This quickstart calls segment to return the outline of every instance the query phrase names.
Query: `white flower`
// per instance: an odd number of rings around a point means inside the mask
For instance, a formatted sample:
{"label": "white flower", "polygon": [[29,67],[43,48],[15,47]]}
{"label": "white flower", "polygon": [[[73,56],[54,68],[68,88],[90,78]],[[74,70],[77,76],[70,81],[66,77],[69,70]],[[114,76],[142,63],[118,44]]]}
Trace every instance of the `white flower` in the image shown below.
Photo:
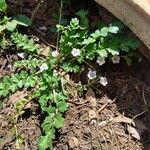
{"label": "white flower", "polygon": [[56,76],[58,76],[58,71],[57,70],[53,70],[53,74]]}
{"label": "white flower", "polygon": [[110,25],[109,29],[111,33],[115,33],[114,34],[118,33],[119,29],[119,27]]}
{"label": "white flower", "polygon": [[100,66],[104,64],[105,64],[105,58],[103,57],[98,57],[96,61]]}
{"label": "white flower", "polygon": [[89,79],[95,79],[96,77],[96,71],[92,71],[90,70],[87,75]]}
{"label": "white flower", "polygon": [[101,85],[105,86],[109,83],[108,82],[106,77],[100,77],[100,84],[103,84]]}
{"label": "white flower", "polygon": [[53,57],[57,57],[59,54],[60,53],[56,50],[54,51],[52,51],[52,55]]}
{"label": "white flower", "polygon": [[10,63],[7,67],[7,68],[11,69],[13,67]]}
{"label": "white flower", "polygon": [[114,64],[121,62],[120,61],[120,57],[116,55],[111,58],[111,59]]}
{"label": "white flower", "polygon": [[26,53],[22,52],[16,54],[21,58],[24,59],[26,55]]}
{"label": "white flower", "polygon": [[40,70],[41,72],[45,70],[48,70],[48,65],[45,63],[44,63],[40,66]]}
{"label": "white flower", "polygon": [[73,48],[71,52],[71,54],[75,57],[79,56],[81,51],[79,49]]}

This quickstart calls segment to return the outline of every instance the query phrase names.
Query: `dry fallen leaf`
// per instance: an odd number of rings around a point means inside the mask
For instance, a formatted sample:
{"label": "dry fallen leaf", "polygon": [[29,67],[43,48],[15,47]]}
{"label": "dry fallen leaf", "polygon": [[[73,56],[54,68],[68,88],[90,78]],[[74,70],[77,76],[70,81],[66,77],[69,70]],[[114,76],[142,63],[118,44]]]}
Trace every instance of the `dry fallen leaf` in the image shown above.
{"label": "dry fallen leaf", "polygon": [[85,95],[86,99],[86,100],[90,102],[92,107],[96,107],[97,104],[94,92],[93,91],[90,87]]}
{"label": "dry fallen leaf", "polygon": [[121,122],[131,124],[136,128],[145,131],[143,130],[148,130],[148,129],[143,122],[138,119],[134,119],[134,120],[130,118],[120,115],[121,116],[117,116],[117,117],[113,119],[113,122]]}
{"label": "dry fallen leaf", "polygon": [[93,119],[97,118],[97,115],[95,111],[93,110],[89,110],[88,115],[90,120]]}
{"label": "dry fallen leaf", "polygon": [[[141,139],[142,132],[145,130],[149,130],[148,129],[143,122],[138,119],[136,119],[134,120],[121,115],[117,117],[112,120],[112,122],[120,122],[127,123],[127,128],[128,132],[132,135],[131,136],[139,140]],[[135,127],[130,126],[133,125]],[[129,125],[130,123],[131,125]]]}
{"label": "dry fallen leaf", "polygon": [[16,92],[10,96],[8,101],[7,104],[7,105],[11,105],[15,106],[15,105],[20,99],[24,99],[24,97],[25,97],[29,94],[25,91],[18,91]]}
{"label": "dry fallen leaf", "polygon": [[26,104],[24,108],[25,109],[31,108],[31,104],[32,106],[31,102],[30,102]]}
{"label": "dry fallen leaf", "polygon": [[106,126],[107,122],[108,121],[103,121],[99,123],[99,126],[102,127]]}
{"label": "dry fallen leaf", "polygon": [[74,148],[79,146],[79,142],[77,138],[75,137],[69,137],[69,144],[70,148]]}
{"label": "dry fallen leaf", "polygon": [[127,125],[127,129],[128,131],[131,135],[133,137],[139,140],[141,139],[141,136],[143,131],[139,129],[132,127],[129,125]]}
{"label": "dry fallen leaf", "polygon": [[113,118],[112,122],[121,123],[119,122],[128,123],[129,124],[133,122],[133,120],[129,118],[122,115],[116,117],[114,118]]}
{"label": "dry fallen leaf", "polygon": [[51,49],[51,48],[47,46],[48,47],[45,47],[41,48],[41,49],[39,53],[40,54],[46,57],[48,57],[49,53]]}

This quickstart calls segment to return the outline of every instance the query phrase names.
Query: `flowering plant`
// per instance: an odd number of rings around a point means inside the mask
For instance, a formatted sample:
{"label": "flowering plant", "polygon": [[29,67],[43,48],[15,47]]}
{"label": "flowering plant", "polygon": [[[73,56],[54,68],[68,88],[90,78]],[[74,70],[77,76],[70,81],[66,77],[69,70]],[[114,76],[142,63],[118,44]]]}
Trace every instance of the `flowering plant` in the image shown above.
{"label": "flowering plant", "polygon": [[71,60],[68,62],[73,62],[71,63],[77,62],[80,64],[84,62],[86,60],[97,60],[98,65],[102,65],[104,64],[106,59],[111,58],[113,63],[118,63],[120,59],[119,56],[121,54],[129,53],[130,51],[135,49],[139,46],[139,42],[137,40],[129,38],[124,38],[118,39],[120,38],[119,31],[119,27],[110,25],[109,27],[104,27],[92,33],[89,32],[88,28],[80,26],[79,21],[77,18],[75,18],[71,20],[70,25],[66,26],[61,25],[57,25],[57,29],[61,32],[60,45],[59,50],[65,58]]}
{"label": "flowering plant", "polygon": [[[18,60],[9,67],[14,67],[15,72],[11,75],[2,78],[0,84],[0,98],[3,99],[7,98],[18,90],[23,90],[30,91],[31,95],[28,95],[27,102],[29,98],[30,100],[35,99],[37,100],[43,113],[45,118],[41,125],[42,132],[42,136],[39,138],[38,145],[39,150],[52,149],[53,145],[52,141],[54,140],[57,129],[61,128],[64,120],[63,115],[66,110],[68,106],[66,101],[69,96],[65,88],[67,83],[62,72],[69,73],[81,73],[84,69],[86,72],[85,65],[86,63],[88,67],[87,77],[89,82],[88,83],[92,84],[92,81],[99,78],[99,83],[105,86],[108,84],[107,78],[97,73],[95,68],[88,62],[93,61],[98,65],[102,66],[108,61],[115,63],[119,63],[121,55],[129,53],[131,49],[136,49],[138,46],[138,42],[132,39],[125,38],[120,39],[119,34],[119,27],[110,25],[109,27],[104,27],[95,31],[96,32],[91,33],[87,25],[88,21],[84,22],[83,11],[77,14],[82,18],[82,26],[77,18],[72,19],[69,25],[65,26],[58,24],[57,28],[61,35],[60,37],[58,49],[51,50],[53,49],[48,48],[49,52],[48,56],[39,55],[40,53],[40,49],[39,45],[35,43],[33,39],[21,34],[16,31],[11,34],[11,41],[15,48],[16,45]],[[23,109],[26,104],[22,104],[21,108]],[[21,109],[16,106],[17,110],[21,111]]]}
{"label": "flowering plant", "polygon": [[[59,51],[62,57],[63,62],[61,66],[64,70],[64,71],[78,73],[84,70],[84,65],[88,63],[88,61],[94,60],[100,66],[104,65],[109,59],[112,63],[116,64],[120,62],[120,56],[126,59],[127,60],[125,55],[126,55],[131,51],[135,49],[139,46],[139,42],[137,40],[126,37],[127,38],[120,37],[120,30],[118,26],[114,26],[110,25],[109,27],[104,27],[95,31],[95,32],[91,33],[89,30],[88,26],[81,26],[78,19],[76,18],[75,18],[70,21],[70,23],[68,26],[58,25],[57,26],[58,31],[61,32],[60,44]],[[96,78],[96,70],[94,70],[89,66],[90,71],[88,72],[87,77],[91,80]],[[108,84],[106,77],[101,77],[100,79],[100,83],[105,86]],[[123,57],[121,56],[124,55]]]}

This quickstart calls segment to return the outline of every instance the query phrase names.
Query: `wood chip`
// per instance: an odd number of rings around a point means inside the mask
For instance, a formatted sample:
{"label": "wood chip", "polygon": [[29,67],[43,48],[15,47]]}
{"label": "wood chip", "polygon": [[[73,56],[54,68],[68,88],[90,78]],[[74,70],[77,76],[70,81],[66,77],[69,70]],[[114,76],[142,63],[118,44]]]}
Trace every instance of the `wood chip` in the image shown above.
{"label": "wood chip", "polygon": [[70,148],[74,148],[79,146],[79,142],[77,138],[75,137],[69,137],[69,144]]}
{"label": "wood chip", "polygon": [[89,110],[88,115],[90,120],[94,119],[98,117],[95,111],[93,110]]}

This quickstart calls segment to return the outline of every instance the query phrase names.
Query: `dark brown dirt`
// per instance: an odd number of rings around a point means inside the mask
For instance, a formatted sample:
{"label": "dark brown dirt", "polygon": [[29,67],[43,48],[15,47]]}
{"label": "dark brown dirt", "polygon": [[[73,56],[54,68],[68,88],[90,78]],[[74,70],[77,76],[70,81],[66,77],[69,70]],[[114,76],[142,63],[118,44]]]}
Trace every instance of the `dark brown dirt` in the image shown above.
{"label": "dark brown dirt", "polygon": [[[141,150],[143,146],[142,145],[141,143],[134,140],[132,138],[128,133],[126,133],[125,125],[120,124],[122,123],[117,123],[109,122],[109,119],[121,115],[119,112],[115,103],[107,97],[106,96],[99,99],[97,99],[97,108],[93,109],[90,104],[86,103],[78,106],[76,104],[70,105],[70,108],[66,115],[65,123],[62,129],[61,130],[61,136],[60,136],[56,146],[54,149],[59,150],[66,150],[70,149],[81,150],[89,150],[96,149],[94,150],[107,149],[134,149]],[[96,113],[97,115],[92,120],[89,116],[90,111],[94,111],[91,113]],[[100,111],[103,106],[105,106],[106,104],[106,107],[101,111]],[[72,102],[75,103],[77,102]]]}
{"label": "dark brown dirt", "polygon": [[[66,115],[65,123],[63,127],[60,131],[60,135],[59,139],[56,143],[54,150],[67,150],[71,149],[80,150],[93,150],[91,149],[99,150],[103,150],[107,149],[109,150],[113,149],[120,150],[128,150],[132,149],[139,150],[146,149],[144,150],[149,150],[150,146],[150,113],[149,109],[150,103],[149,99],[150,97],[150,88],[149,84],[146,79],[146,78],[142,81],[137,78],[143,75],[134,68],[125,68],[128,66],[123,66],[120,69],[119,65],[110,65],[113,67],[104,66],[110,70],[106,72],[106,76],[108,79],[109,84],[105,88],[99,85],[95,86],[94,90],[97,97],[101,95],[101,99],[96,98],[96,107],[92,107],[92,100],[88,101],[75,97],[71,100],[69,109]],[[142,133],[140,132],[136,132],[141,136],[139,141],[136,136],[135,138],[128,129],[129,123],[126,122],[126,118],[131,119],[136,119],[133,121],[141,123],[136,123],[135,128],[137,129],[143,126],[148,129],[142,129]],[[109,121],[119,116],[127,117],[121,120],[117,122]],[[94,120],[89,117],[89,112],[92,111],[94,117]],[[144,64],[140,66],[147,67]],[[106,96],[107,94],[111,99],[111,100]],[[147,74],[145,69],[145,75]],[[103,94],[98,94],[102,92]]]}
{"label": "dark brown dirt", "polygon": [[40,127],[40,121],[39,117],[40,117],[38,110],[39,112],[39,107],[36,103],[32,101],[27,104],[24,109],[24,114],[23,112],[22,116],[17,119],[17,123],[14,118],[18,116],[15,105],[18,101],[19,100],[24,98],[29,93],[27,93],[23,91],[19,91],[9,97],[9,100],[4,104],[6,105],[5,108],[0,110],[0,149],[8,150],[9,149],[16,149],[17,142],[16,137],[18,137],[18,141],[20,139],[22,139],[23,142],[19,144],[19,148],[21,149],[25,149],[25,150],[29,149],[33,150],[37,149],[37,146],[38,138],[41,134]]}

